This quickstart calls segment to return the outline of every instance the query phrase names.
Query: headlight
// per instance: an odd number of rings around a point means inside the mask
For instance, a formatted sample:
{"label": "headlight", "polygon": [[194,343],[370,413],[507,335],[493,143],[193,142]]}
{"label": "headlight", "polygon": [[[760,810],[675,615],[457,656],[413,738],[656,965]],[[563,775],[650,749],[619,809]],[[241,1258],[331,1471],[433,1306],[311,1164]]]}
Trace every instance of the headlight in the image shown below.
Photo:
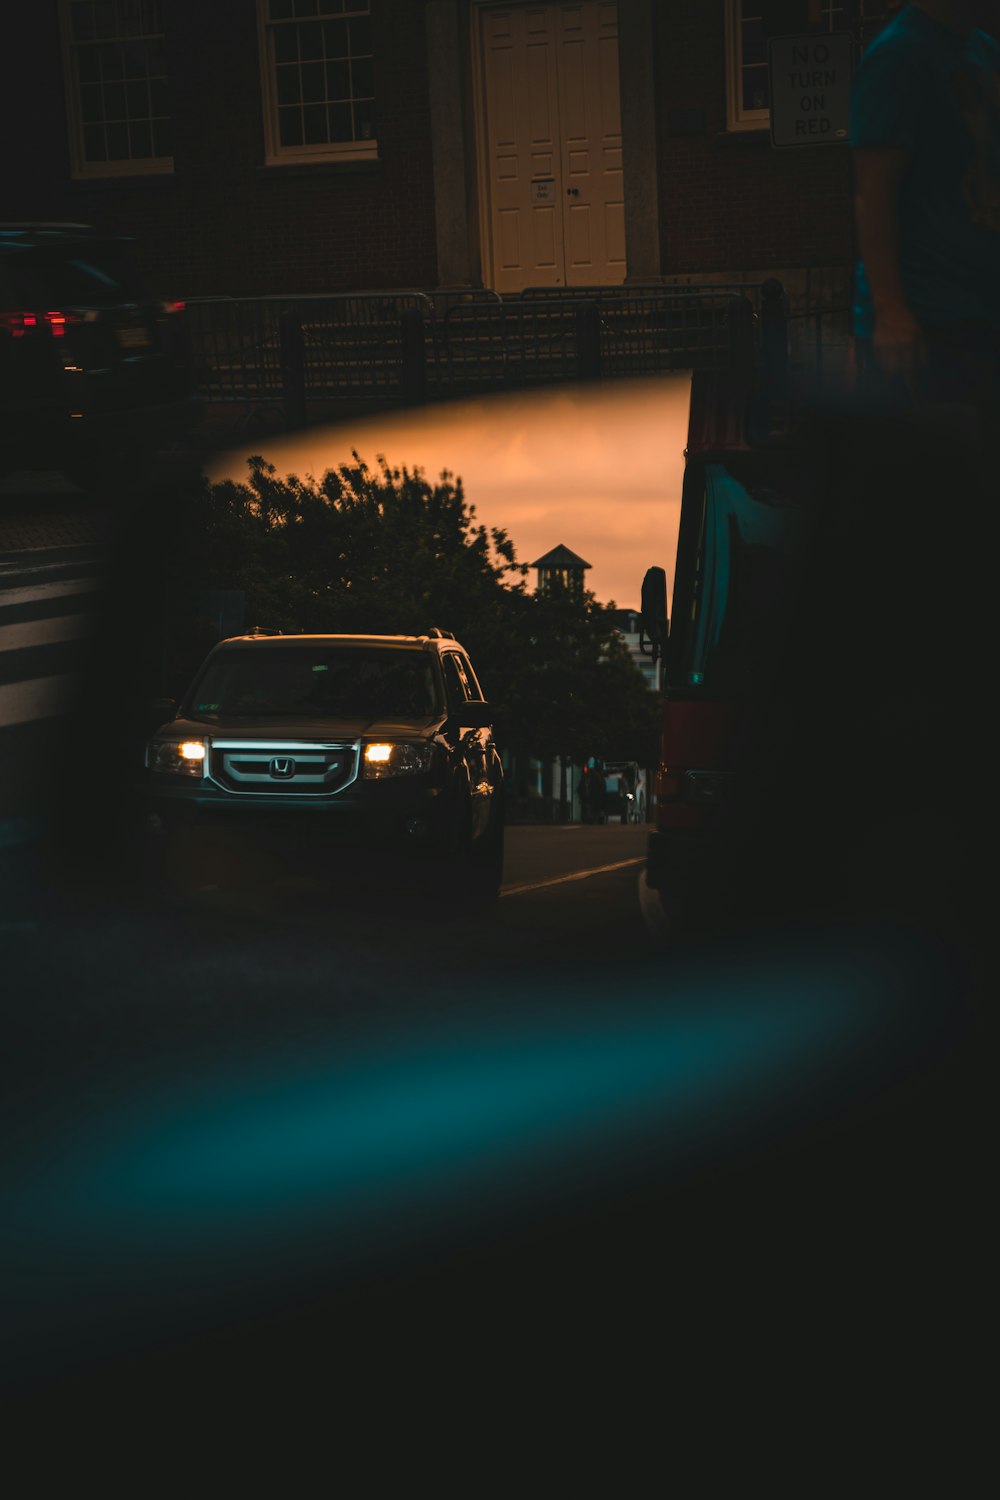
{"label": "headlight", "polygon": [[185,742],[169,741],[151,741],[147,751],[147,766],[152,772],[177,774],[200,779],[204,774],[206,754],[206,747],[204,741],[190,740]]}
{"label": "headlight", "polygon": [[430,764],[433,752],[433,746],[404,742],[400,743],[371,743],[366,746],[363,759],[365,778],[379,778],[420,773],[427,770]]}

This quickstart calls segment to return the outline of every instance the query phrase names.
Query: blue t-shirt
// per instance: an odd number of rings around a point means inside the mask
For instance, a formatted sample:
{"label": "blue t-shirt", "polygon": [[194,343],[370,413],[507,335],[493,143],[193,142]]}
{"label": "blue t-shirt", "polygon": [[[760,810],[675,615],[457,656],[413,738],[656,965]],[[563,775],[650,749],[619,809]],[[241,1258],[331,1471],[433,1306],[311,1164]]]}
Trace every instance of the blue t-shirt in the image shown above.
{"label": "blue t-shirt", "polygon": [[[981,30],[964,37],[911,4],[881,31],[862,58],[855,83],[851,117],[851,144],[856,147],[896,147],[910,153],[899,200],[900,275],[907,304],[922,326],[981,319],[1000,329],[1000,44]],[[863,266],[859,261],[856,278],[854,318],[856,334],[870,337],[874,324],[871,296]]]}

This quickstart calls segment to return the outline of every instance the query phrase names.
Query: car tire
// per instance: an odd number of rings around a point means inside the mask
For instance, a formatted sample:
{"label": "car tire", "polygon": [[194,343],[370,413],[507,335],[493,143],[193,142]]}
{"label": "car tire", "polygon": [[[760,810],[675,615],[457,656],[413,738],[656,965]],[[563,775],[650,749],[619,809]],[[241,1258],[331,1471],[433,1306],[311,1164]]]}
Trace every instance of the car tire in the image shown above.
{"label": "car tire", "polygon": [[464,915],[487,912],[495,905],[500,893],[503,869],[504,841],[504,820],[502,808],[495,805],[488,833],[474,844],[471,837],[471,821],[466,807],[460,834],[452,843],[452,847],[443,857],[447,864],[443,880],[449,908]]}
{"label": "car tire", "polygon": [[474,849],[470,856],[473,902],[481,911],[494,906],[499,897],[502,884],[504,856],[505,822],[501,808],[496,807],[494,813],[486,843],[481,849]]}

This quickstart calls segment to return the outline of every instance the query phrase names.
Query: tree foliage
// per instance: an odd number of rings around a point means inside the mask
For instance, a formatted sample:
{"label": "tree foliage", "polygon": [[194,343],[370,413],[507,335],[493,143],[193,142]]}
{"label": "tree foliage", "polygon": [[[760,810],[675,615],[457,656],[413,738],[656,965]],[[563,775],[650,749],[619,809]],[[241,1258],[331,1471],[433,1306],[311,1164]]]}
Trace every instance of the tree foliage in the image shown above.
{"label": "tree foliage", "polygon": [[435,626],[451,629],[470,653],[488,698],[497,708],[503,741],[512,751],[580,760],[591,754],[652,760],[657,704],[612,628],[611,607],[558,588],[540,596],[528,590],[524,566],[507,531],[480,523],[458,477],[445,470],[434,483],[419,469],[391,468],[381,457],[373,470],[355,452],[352,462],[315,477],[279,476],[273,465],[252,456],[246,480],[210,484],[205,479],[178,497],[164,559],[169,602],[168,669],[175,679],[188,676],[211,643],[198,621],[198,598],[204,589],[239,589],[246,594],[247,623],[286,632],[420,634]]}

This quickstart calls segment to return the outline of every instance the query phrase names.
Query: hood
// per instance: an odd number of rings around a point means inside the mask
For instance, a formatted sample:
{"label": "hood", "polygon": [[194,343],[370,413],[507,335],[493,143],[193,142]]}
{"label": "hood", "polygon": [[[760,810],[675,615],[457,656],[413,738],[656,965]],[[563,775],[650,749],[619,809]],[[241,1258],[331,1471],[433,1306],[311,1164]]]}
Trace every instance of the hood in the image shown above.
{"label": "hood", "polygon": [[333,719],[297,718],[293,716],[253,716],[236,715],[199,718],[182,717],[162,724],[152,738],[166,737],[257,740],[352,741],[360,739],[431,738],[443,722],[440,716],[421,719],[367,719],[353,718]]}

